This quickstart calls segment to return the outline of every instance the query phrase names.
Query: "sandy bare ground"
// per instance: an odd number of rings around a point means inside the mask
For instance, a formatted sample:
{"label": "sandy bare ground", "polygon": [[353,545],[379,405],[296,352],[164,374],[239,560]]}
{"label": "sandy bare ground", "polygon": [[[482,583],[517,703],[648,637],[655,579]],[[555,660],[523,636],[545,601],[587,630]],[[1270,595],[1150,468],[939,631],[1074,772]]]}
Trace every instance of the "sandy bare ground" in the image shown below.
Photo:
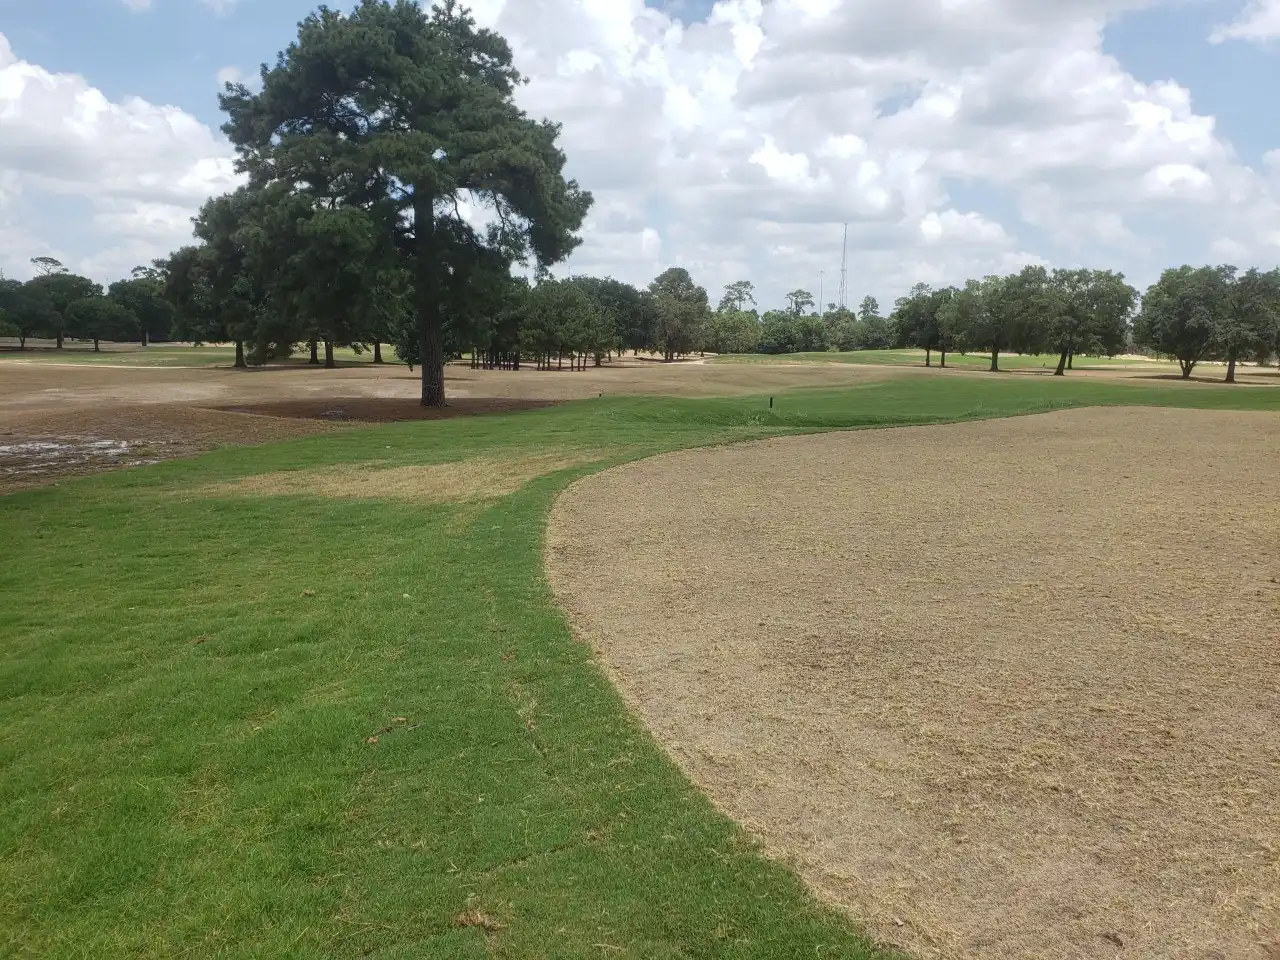
{"label": "sandy bare ground", "polygon": [[576,628],[656,738],[717,804],[798,869],[820,895],[848,909],[882,939],[924,956],[999,958],[1276,958],[1280,953],[1280,489],[1274,466],[1280,419],[1270,414],[1128,409],[1070,411],[1002,421],[792,438],[663,456],[585,478],[563,495],[553,513],[547,548],[548,577]]}
{"label": "sandy bare ground", "polygon": [[[0,358],[0,492],[48,483],[62,477],[188,455],[222,445],[260,443],[335,429],[345,423],[413,419],[427,415],[415,402],[420,392],[419,376],[403,366],[362,364],[333,370],[296,366],[240,371],[223,368],[128,367],[78,363],[33,362]],[[757,367],[685,363],[672,365],[632,360],[583,371],[483,371],[456,364],[447,370],[446,387],[453,404],[444,416],[508,412],[603,394],[733,395],[810,386],[845,386],[903,375],[895,369],[836,365]]]}

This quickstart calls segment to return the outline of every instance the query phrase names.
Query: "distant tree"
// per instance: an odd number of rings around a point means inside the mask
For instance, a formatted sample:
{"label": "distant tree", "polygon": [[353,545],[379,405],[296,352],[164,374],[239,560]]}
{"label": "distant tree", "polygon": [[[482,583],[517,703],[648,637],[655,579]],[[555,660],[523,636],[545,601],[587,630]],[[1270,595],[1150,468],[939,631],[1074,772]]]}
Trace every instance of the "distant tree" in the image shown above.
{"label": "distant tree", "polygon": [[189,341],[195,345],[225,342],[232,339],[222,323],[222,313],[217,307],[207,275],[203,248],[190,244],[174,252],[162,265],[164,280],[163,296],[175,311],[171,335],[176,339]]}
{"label": "distant tree", "polygon": [[98,295],[81,299],[71,304],[67,311],[67,321],[76,338],[93,340],[95,352],[100,352],[100,341],[105,339],[114,341],[132,339],[141,323],[136,315],[116,301],[106,296]]}
{"label": "distant tree", "polygon": [[822,318],[814,314],[803,314],[793,317],[793,325],[795,332],[795,346],[796,352],[819,352],[828,350],[826,334],[826,328]]}
{"label": "distant tree", "polygon": [[15,280],[0,279],[0,313],[14,336],[19,337],[19,350],[24,350],[27,338],[55,330],[59,322],[57,315],[48,301],[37,289]]}
{"label": "distant tree", "polygon": [[[197,273],[192,283],[200,283],[205,306],[216,319],[209,326],[218,332],[210,339],[233,342],[235,346],[235,368],[247,367],[246,342],[266,345],[271,339],[269,332],[275,313],[260,275],[250,268],[250,257],[245,228],[253,222],[255,198],[252,188],[244,187],[234,193],[214,198],[206,203],[195,220],[195,235],[203,243],[196,251],[192,266]],[[283,337],[286,347],[292,338],[286,333]],[[255,359],[265,359],[263,351],[259,350]]]}
{"label": "distant tree", "polygon": [[1039,335],[1036,325],[1042,313],[1036,270],[1043,274],[1043,268],[1030,268],[1021,274],[1006,277],[988,276],[981,281],[969,280],[959,295],[957,336],[960,349],[989,352],[991,359],[989,371],[999,372],[999,356],[1002,351],[1033,352]]}
{"label": "distant tree", "polygon": [[788,305],[788,311],[797,316],[801,315],[806,308],[813,307],[815,302],[811,293],[802,289],[797,289],[785,295]]}
{"label": "distant tree", "polygon": [[940,355],[940,367],[945,368],[947,354],[956,349],[960,327],[963,323],[965,312],[972,309],[971,301],[961,296],[961,292],[957,287],[950,286],[934,291],[930,299],[930,308],[934,315],[934,328],[937,337],[936,345]]}
{"label": "distant tree", "polygon": [[570,370],[584,368],[586,358],[599,344],[604,333],[600,309],[586,289],[570,281],[546,277],[529,291],[526,321],[520,332],[521,352],[535,357],[539,369],[551,369],[554,360],[557,369],[562,369],[564,357],[570,357]]}
{"label": "distant tree", "polygon": [[798,339],[794,314],[781,310],[772,310],[766,312],[761,319],[761,331],[758,348],[761,353],[778,355],[798,352]]}
{"label": "distant tree", "polygon": [[101,286],[92,280],[63,271],[50,271],[34,278],[25,285],[27,292],[37,300],[47,305],[49,310],[47,314],[49,325],[46,330],[55,336],[57,349],[64,347],[64,339],[72,333],[68,313],[71,304],[88,297],[101,296],[102,292]]}
{"label": "distant tree", "polygon": [[858,309],[858,319],[865,323],[879,318],[879,303],[875,297],[868,295],[861,302]]}
{"label": "distant tree", "polygon": [[650,284],[649,291],[652,296],[656,313],[656,345],[667,361],[695,350],[702,341],[708,310],[708,297],[705,289],[695,284],[687,270],[679,267],[671,267]]}
{"label": "distant tree", "polygon": [[931,366],[931,353],[939,347],[940,337],[934,292],[928,284],[915,284],[908,295],[897,300],[891,320],[896,332],[895,345],[915,347],[926,351],[926,367]]}
{"label": "distant tree", "polygon": [[[494,32],[481,28],[456,0],[426,6],[405,1],[365,0],[348,15],[323,7],[300,23],[298,37],[264,75],[261,93],[233,84],[220,100],[230,119],[223,129],[240,151],[242,165],[256,184],[279,180],[290,189],[318,195],[338,193],[344,206],[359,207],[375,220],[378,231],[396,243],[412,279],[422,375],[421,402],[428,407],[445,405],[444,370],[450,292],[472,283],[470,267],[494,254],[509,262],[526,262],[530,255],[542,266],[563,260],[579,242],[576,236],[592,197],[562,175],[567,160],[556,144],[560,127],[527,118],[513,96],[522,79],[514,68],[510,46]],[[483,232],[473,228],[460,207],[463,199],[490,209],[494,224]],[[455,317],[455,333],[465,330],[464,318]]]}
{"label": "distant tree", "polygon": [[603,355],[614,350],[648,348],[653,338],[652,310],[646,294],[633,286],[609,277],[575,276],[571,282],[582,287],[594,301],[599,311],[602,335],[601,349],[593,351],[597,367]]}
{"label": "distant tree", "polygon": [[31,258],[30,262],[34,265],[39,276],[45,276],[67,272],[66,267],[56,258],[45,256]]}
{"label": "distant tree", "polygon": [[719,311],[731,310],[739,313],[745,311],[749,305],[753,307],[757,304],[754,295],[754,285],[749,280],[740,280],[727,285],[718,307]]}
{"label": "distant tree", "polygon": [[893,327],[889,320],[876,314],[872,314],[864,318],[859,318],[854,327],[855,349],[864,350],[884,350],[891,349],[893,345],[894,333]]}
{"label": "distant tree", "polygon": [[714,353],[735,354],[753,353],[758,349],[761,333],[760,321],[753,311],[722,309],[711,315],[709,320],[706,347]]}
{"label": "distant tree", "polygon": [[1137,298],[1137,291],[1124,282],[1123,274],[1110,271],[1081,269],[1075,270],[1053,270],[1045,300],[1048,313],[1045,334],[1046,345],[1059,354],[1059,362],[1054,375],[1062,376],[1076,354],[1091,353],[1114,355],[1124,349],[1129,336],[1129,323]]}
{"label": "distant tree", "polygon": [[[334,346],[365,347],[388,339],[384,313],[378,307],[407,286],[392,238],[380,230],[377,221],[358,205],[341,204],[335,194],[318,197],[316,192],[291,191],[277,182],[261,188],[246,188],[240,234],[246,252],[245,268],[271,301],[270,322],[255,329],[255,354],[279,355],[296,339],[320,340],[325,346],[325,367],[335,367]],[[496,270],[506,266],[501,259],[494,264]]]}
{"label": "distant tree", "polygon": [[1226,270],[1209,266],[1197,268],[1185,265],[1165,270],[1143,297],[1141,311],[1134,324],[1134,339],[1138,343],[1178,359],[1184,379],[1189,379],[1196,365],[1210,357],[1218,343],[1219,323],[1228,310],[1233,268]]}
{"label": "distant tree", "polygon": [[825,340],[829,348],[844,351],[862,349],[862,326],[853,312],[832,303],[822,317],[825,334]]}
{"label": "distant tree", "polygon": [[144,347],[152,340],[169,338],[172,333],[174,318],[173,306],[164,298],[164,278],[160,271],[153,267],[135,267],[129,279],[116,281],[109,286],[107,295],[138,319],[138,327],[132,334]]}
{"label": "distant tree", "polygon": [[827,349],[827,329],[823,319],[815,315],[798,315],[789,311],[774,310],[766,313],[762,319],[758,349],[765,354],[782,354],[823,351]]}
{"label": "distant tree", "polygon": [[1225,382],[1234,383],[1238,361],[1269,351],[1272,334],[1280,317],[1280,269],[1264,272],[1252,267],[1242,275],[1236,276],[1236,267],[1218,268],[1230,285],[1213,333],[1215,355],[1228,363]]}

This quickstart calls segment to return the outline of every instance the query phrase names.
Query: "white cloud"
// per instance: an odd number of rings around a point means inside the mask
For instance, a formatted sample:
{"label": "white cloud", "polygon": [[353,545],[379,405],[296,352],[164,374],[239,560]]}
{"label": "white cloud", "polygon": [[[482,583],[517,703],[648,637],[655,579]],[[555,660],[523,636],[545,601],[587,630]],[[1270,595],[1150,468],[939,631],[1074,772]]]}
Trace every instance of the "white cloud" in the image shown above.
{"label": "white cloud", "polygon": [[[644,283],[674,262],[688,267],[714,295],[728,281],[750,276],[768,307],[798,285],[815,288],[823,270],[830,300],[838,281],[843,223],[849,223],[850,298],[870,292],[886,304],[918,281],[950,283],[1031,263],[1116,267],[1142,285],[1170,263],[1222,258],[1269,265],[1280,258],[1280,151],[1253,170],[1241,162],[1210,116],[1195,112],[1190,92],[1176,82],[1142,83],[1102,47],[1105,25],[1124,11],[1164,0],[718,0],[704,21],[684,24],[638,0],[471,0],[476,17],[508,37],[528,83],[516,94],[529,113],[561,122],[570,173],[597,197],[570,269]],[[116,239],[81,256],[103,268],[185,233],[182,216],[234,181],[229,145],[183,111],[135,100],[109,101],[84,80],[18,61],[0,36],[0,170],[0,225],[56,248],[58,238],[22,213],[36,194],[81,198],[96,231]],[[1258,37],[1280,30],[1273,0],[1252,3],[1222,35]],[[247,77],[231,65],[218,72],[220,81]],[[204,0],[224,13],[231,0]]]}
{"label": "white cloud", "polygon": [[152,5],[152,0],[122,0],[123,5],[130,10],[134,12],[143,12],[149,10]]}
{"label": "white cloud", "polygon": [[1262,42],[1280,38],[1280,0],[1250,0],[1236,19],[1228,24],[1217,27],[1210,34],[1211,43],[1220,43],[1230,39],[1239,39]]}
{"label": "white cloud", "polygon": [[224,66],[217,71],[216,77],[219,88],[228,83],[236,84],[239,83],[244,83],[251,79],[251,76],[237,66]]}
{"label": "white cloud", "polygon": [[[114,102],[78,75],[53,73],[15,56],[6,38],[0,34],[0,180],[0,198],[22,197],[22,221],[6,224],[6,230],[20,229],[26,239],[18,250],[11,241],[0,252],[0,267],[17,276],[28,272],[28,250],[68,247],[58,253],[86,269],[122,260],[111,251],[126,251],[133,264],[164,254],[190,237],[190,218],[208,196],[230,189],[236,182],[231,146],[206,126],[176,107],[153,104],[133,96]],[[41,207],[52,202],[87,210],[86,224],[75,227],[39,218]],[[18,203],[6,205],[11,221],[18,216]]]}
{"label": "white cloud", "polygon": [[[841,224],[849,221],[851,295],[870,291],[886,302],[918,280],[951,283],[1032,262],[1115,266],[1140,283],[1151,282],[1169,259],[1201,260],[1228,248],[1262,261],[1278,256],[1270,222],[1280,222],[1280,176],[1242,166],[1210,116],[1195,113],[1189,91],[1175,82],[1142,84],[1102,48],[1103,30],[1114,16],[1161,0],[718,0],[705,22],[681,24],[635,0],[489,0],[476,15],[511,39],[519,67],[533,81],[517,95],[530,113],[562,121],[571,171],[599,200],[571,266],[644,281],[672,262],[685,264],[710,289],[749,274],[769,301],[826,271],[829,291],[839,268]],[[644,229],[657,235],[659,264],[634,252]],[[625,200],[633,216],[623,224],[613,212]]]}
{"label": "white cloud", "polygon": [[216,16],[224,16],[231,12],[233,8],[237,5],[238,0],[201,0],[204,6],[211,10]]}

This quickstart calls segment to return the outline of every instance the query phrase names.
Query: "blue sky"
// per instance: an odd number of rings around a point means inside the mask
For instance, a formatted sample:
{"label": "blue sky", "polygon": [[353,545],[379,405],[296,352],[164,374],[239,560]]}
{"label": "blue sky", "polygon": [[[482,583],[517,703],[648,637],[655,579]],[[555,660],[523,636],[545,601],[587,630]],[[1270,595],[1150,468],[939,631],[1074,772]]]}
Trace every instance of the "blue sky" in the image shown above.
{"label": "blue sky", "polygon": [[197,0],[153,0],[152,8],[134,13],[119,0],[53,0],[33,3],[28,0],[0,0],[0,27],[18,56],[52,71],[82,74],[112,100],[137,95],[154,103],[178,105],[210,125],[221,124],[217,102],[217,71],[230,65],[253,72],[261,61],[270,61],[296,34],[296,24],[317,5],[293,0],[243,0],[222,16]]}

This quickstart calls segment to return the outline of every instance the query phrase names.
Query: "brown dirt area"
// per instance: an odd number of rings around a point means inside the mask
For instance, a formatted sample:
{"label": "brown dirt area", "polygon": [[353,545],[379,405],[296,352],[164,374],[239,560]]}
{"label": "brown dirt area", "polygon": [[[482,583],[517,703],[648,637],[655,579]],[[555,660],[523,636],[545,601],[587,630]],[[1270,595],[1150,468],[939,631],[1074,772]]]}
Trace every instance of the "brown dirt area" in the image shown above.
{"label": "brown dirt area", "polygon": [[536,477],[599,459],[604,455],[588,451],[576,451],[572,454],[550,454],[508,457],[503,459],[475,458],[440,464],[388,467],[380,467],[376,464],[276,472],[250,476],[228,483],[208,486],[203,493],[213,496],[243,496],[308,495],[354,499],[385,499],[412,502],[461,502],[491,500],[514,492]]}
{"label": "brown dirt area", "polygon": [[[801,873],[820,895],[852,912],[876,937],[925,957],[1274,959],[1280,952],[1280,513],[1274,469],[1280,419],[1271,414],[1125,408],[1073,411],[999,421],[790,438],[667,455],[584,478],[558,500],[548,534],[547,575],[580,635],[656,738],[712,800]],[[600,516],[644,517],[643,524],[599,524]]]}
{"label": "brown dirt area", "polygon": [[445,373],[450,405],[445,411],[426,411],[416,403],[420,377],[403,366],[362,364],[331,370],[297,365],[239,372],[228,368],[126,367],[76,363],[31,362],[0,358],[0,493],[50,482],[58,478],[189,455],[222,445],[260,443],[331,430],[352,424],[510,412],[604,394],[732,395],[811,386],[846,386],[902,375],[901,369],[841,365],[760,367],[755,365],[665,364],[631,360],[584,371],[485,371],[454,364]]}

